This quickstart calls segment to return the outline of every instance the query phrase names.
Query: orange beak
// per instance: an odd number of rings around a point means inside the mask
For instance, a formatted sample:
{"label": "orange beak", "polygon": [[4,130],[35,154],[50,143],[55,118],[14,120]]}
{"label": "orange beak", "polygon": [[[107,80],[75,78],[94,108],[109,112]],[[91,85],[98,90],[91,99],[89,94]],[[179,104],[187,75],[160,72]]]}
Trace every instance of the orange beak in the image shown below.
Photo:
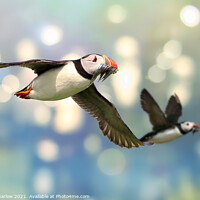
{"label": "orange beak", "polygon": [[195,128],[200,129],[199,125],[195,124],[194,123]]}
{"label": "orange beak", "polygon": [[116,63],[110,58],[104,55],[103,56],[105,59],[105,64],[116,68],[117,70],[118,68],[118,67]]}
{"label": "orange beak", "polygon": [[95,79],[96,79],[98,75],[100,75],[99,80],[103,80],[103,81],[112,74],[116,73],[118,70],[117,64],[110,58],[104,55],[101,56],[104,58],[104,62],[100,64],[98,68],[95,73],[94,73],[90,82],[91,82],[91,85]]}

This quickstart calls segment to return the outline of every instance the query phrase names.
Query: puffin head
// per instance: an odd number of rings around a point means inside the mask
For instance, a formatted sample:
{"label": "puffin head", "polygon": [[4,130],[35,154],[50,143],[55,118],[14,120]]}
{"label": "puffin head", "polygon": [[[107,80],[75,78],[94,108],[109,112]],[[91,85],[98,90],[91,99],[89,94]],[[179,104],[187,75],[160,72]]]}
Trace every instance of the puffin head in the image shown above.
{"label": "puffin head", "polygon": [[91,83],[96,79],[99,74],[100,76],[99,80],[103,80],[104,81],[108,76],[117,72],[118,70],[117,64],[110,58],[104,55],[94,54],[90,54],[85,56],[80,59],[81,63],[82,66],[87,73],[92,75]]}
{"label": "puffin head", "polygon": [[200,128],[196,123],[187,121],[180,124],[182,130],[187,133],[188,132],[192,131],[193,133],[197,132]]}

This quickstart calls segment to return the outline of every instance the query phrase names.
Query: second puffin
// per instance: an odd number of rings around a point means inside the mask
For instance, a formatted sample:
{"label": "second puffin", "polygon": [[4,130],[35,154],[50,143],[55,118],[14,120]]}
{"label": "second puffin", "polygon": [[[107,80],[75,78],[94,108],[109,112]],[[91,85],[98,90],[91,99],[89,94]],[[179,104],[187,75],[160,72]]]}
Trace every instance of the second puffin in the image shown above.
{"label": "second puffin", "polygon": [[149,144],[158,143],[163,143],[171,141],[184,135],[192,131],[193,133],[197,132],[200,128],[196,123],[188,121],[183,122],[179,123],[178,122],[179,117],[182,115],[182,106],[180,101],[177,95],[176,94],[171,96],[170,98],[164,114],[157,103],[156,102],[146,89],[143,89],[141,93],[141,104],[143,109],[148,113],[151,124],[152,123],[153,127],[153,131],[150,132],[143,136],[140,140],[143,142],[149,142]]}

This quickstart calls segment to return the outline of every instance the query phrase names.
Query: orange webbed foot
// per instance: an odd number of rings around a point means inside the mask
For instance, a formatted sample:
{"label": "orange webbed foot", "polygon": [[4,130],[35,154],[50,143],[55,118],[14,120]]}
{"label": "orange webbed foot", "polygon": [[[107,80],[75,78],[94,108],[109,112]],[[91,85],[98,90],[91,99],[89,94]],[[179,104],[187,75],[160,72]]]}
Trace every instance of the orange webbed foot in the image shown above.
{"label": "orange webbed foot", "polygon": [[30,93],[32,89],[30,86],[30,88],[23,90],[20,91],[15,93],[14,95],[15,95],[21,98],[26,99],[30,99],[30,97],[26,96]]}

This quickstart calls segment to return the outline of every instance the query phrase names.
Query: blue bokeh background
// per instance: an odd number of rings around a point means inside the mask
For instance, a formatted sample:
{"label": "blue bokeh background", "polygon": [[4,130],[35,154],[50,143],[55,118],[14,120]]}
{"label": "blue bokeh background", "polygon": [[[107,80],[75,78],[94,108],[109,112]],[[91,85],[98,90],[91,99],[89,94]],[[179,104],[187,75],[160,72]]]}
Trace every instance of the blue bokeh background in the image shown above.
{"label": "blue bokeh background", "polygon": [[[57,1],[49,0],[37,0],[33,1],[21,0],[0,0],[0,57],[2,62],[7,62],[39,58],[58,60],[65,59],[75,59],[94,52],[111,57],[118,65],[120,71],[102,83],[97,83],[97,87],[105,97],[114,103],[122,117],[136,136],[140,137],[151,130],[151,125],[145,112],[141,109],[139,96],[142,88],[147,88],[164,110],[170,95],[177,93],[183,105],[183,115],[180,120],[190,120],[199,124],[200,93],[199,86],[200,67],[199,44],[200,40],[199,13],[200,4],[196,1],[166,0],[141,1],[131,0],[124,1],[62,0]],[[195,200],[200,198],[200,176],[199,172],[200,164],[200,137],[198,133],[194,135],[189,134],[170,143],[129,149],[120,148],[109,141],[101,132],[96,121],[74,103],[70,98],[57,102],[42,102],[31,100],[24,100],[14,97],[13,93],[27,85],[35,75],[31,70],[17,67],[0,70],[0,195],[11,195],[22,194],[28,196],[32,194],[89,195],[91,200],[120,200],[124,199],[151,200]]]}

